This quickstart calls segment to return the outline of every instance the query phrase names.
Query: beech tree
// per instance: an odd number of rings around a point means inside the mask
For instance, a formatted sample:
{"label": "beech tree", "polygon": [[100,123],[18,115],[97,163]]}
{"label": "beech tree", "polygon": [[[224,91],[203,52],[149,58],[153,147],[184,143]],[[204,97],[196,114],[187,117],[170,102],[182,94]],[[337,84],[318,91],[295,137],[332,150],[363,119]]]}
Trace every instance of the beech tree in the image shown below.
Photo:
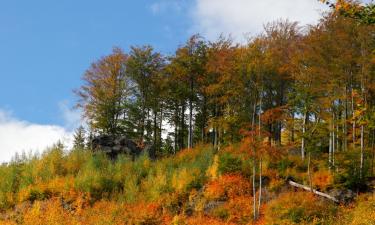
{"label": "beech tree", "polygon": [[128,80],[126,78],[126,64],[128,57],[120,48],[114,48],[112,54],[104,57],[93,63],[83,76],[84,83],[81,88],[75,91],[79,98],[77,106],[83,109],[84,115],[88,121],[90,128],[96,133],[118,134],[123,131],[120,122],[124,115],[124,109],[123,104],[130,93]]}

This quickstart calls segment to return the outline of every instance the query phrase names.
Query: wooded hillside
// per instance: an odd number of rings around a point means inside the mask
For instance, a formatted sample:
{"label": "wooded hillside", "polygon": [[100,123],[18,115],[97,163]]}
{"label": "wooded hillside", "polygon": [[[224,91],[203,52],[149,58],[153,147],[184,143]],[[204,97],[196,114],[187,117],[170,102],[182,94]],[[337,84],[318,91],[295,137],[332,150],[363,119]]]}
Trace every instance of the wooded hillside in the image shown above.
{"label": "wooded hillside", "polygon": [[[78,106],[83,110],[88,126],[86,130],[82,127],[76,131],[73,149],[66,150],[60,143],[40,155],[24,155],[15,157],[13,161],[0,166],[0,224],[286,224],[375,224],[375,167],[375,27],[371,19],[373,6],[345,5],[325,15],[317,25],[301,27],[297,23],[281,20],[267,24],[262,34],[249,38],[248,43],[238,44],[224,36],[215,41],[209,41],[198,35],[193,36],[172,55],[164,55],[150,46],[133,46],[128,53],[116,46],[112,53],[93,62],[83,76],[83,85],[75,90],[79,98]],[[152,142],[156,155],[155,160],[142,153],[138,158],[126,155],[110,158],[100,150],[93,152],[92,140],[99,135],[129,138],[140,148]]]}

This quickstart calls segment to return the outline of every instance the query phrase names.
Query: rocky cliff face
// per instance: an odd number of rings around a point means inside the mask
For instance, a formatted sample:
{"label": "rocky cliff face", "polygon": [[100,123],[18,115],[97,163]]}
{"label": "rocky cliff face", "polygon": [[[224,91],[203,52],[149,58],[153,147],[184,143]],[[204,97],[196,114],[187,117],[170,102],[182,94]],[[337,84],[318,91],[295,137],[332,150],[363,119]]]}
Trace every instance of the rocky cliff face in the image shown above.
{"label": "rocky cliff face", "polygon": [[147,154],[151,159],[155,159],[155,147],[151,144],[145,144],[143,148],[139,146],[133,141],[124,136],[99,135],[101,136],[95,137],[92,141],[92,147],[94,152],[98,152],[100,151],[105,153],[112,159],[116,159],[118,155],[123,154],[130,155],[133,159],[137,157],[142,154]]}

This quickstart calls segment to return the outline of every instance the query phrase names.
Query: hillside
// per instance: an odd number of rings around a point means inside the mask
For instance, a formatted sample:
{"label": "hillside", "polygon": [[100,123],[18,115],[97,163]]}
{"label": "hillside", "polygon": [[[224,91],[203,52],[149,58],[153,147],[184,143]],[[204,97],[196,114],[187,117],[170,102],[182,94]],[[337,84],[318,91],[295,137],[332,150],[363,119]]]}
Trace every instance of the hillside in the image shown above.
{"label": "hillside", "polygon": [[248,38],[246,43],[238,43],[229,36],[222,35],[216,40],[207,39],[197,34],[192,36],[171,54],[165,54],[150,45],[113,48],[112,52],[94,61],[83,74],[80,86],[74,91],[83,124],[74,132],[74,146],[68,149],[59,143],[40,154],[18,155],[10,162],[0,166],[0,224],[57,224],[271,224],[333,224],[375,225],[375,28],[373,3],[360,4],[355,1],[322,1],[333,9],[324,14],[316,25],[301,26],[296,22],[280,20],[266,24],[262,33]]}
{"label": "hillside", "polygon": [[[103,154],[93,154],[89,151],[76,149],[66,153],[57,146],[38,157],[25,157],[0,167],[0,175],[3,179],[0,184],[1,224],[181,224],[248,224],[253,222],[253,201],[252,160],[237,146],[228,146],[215,154],[210,146],[199,146],[193,149],[186,149],[173,156],[155,161],[143,156],[133,161],[125,156],[121,156],[115,161],[111,161]],[[372,193],[356,195],[350,202],[337,204],[305,191],[300,191],[288,186],[286,180],[291,177],[301,183],[308,183],[306,163],[287,153],[286,149],[279,149],[280,154],[275,158],[271,156],[263,161],[262,174],[262,196],[257,224],[372,224],[375,219],[375,197]],[[321,160],[312,160],[312,180],[314,188],[329,193],[331,189],[343,188],[340,178],[329,172]],[[259,177],[255,182],[257,201],[259,201]]]}

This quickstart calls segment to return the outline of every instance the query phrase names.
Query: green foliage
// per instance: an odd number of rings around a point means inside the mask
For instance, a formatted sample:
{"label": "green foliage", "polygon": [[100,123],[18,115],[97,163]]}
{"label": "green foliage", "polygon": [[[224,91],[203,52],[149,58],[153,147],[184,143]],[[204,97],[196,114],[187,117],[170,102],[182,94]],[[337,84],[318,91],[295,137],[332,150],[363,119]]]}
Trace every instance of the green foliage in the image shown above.
{"label": "green foliage", "polygon": [[223,154],[220,154],[219,159],[219,163],[218,170],[220,174],[232,173],[236,173],[241,172],[242,168],[242,161],[239,157],[228,152],[224,152]]}
{"label": "green foliage", "polygon": [[337,207],[332,203],[319,199],[310,193],[306,192],[297,192],[295,193],[287,193],[283,194],[277,199],[276,199],[269,204],[266,211],[266,218],[267,224],[324,224],[332,224],[331,220],[335,215],[337,211]]}

